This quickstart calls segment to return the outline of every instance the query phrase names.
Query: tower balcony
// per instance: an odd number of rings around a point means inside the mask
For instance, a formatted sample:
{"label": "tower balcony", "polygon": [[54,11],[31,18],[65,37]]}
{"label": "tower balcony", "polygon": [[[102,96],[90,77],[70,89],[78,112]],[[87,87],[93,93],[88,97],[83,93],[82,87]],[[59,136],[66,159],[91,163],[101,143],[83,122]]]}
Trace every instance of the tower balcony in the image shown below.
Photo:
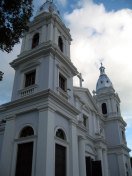
{"label": "tower balcony", "polygon": [[34,84],[35,85],[32,85],[23,89],[19,90],[18,93],[20,98],[31,95],[35,93],[36,93],[36,92],[38,85]]}

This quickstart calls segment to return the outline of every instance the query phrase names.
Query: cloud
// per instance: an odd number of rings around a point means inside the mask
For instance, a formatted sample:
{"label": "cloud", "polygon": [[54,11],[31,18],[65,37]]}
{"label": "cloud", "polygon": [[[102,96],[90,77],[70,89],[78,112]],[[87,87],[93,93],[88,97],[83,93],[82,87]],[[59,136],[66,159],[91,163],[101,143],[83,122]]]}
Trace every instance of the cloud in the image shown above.
{"label": "cloud", "polygon": [[70,29],[73,40],[71,47],[71,52],[72,62],[76,65],[78,69],[82,74],[85,81],[84,83],[84,87],[88,87],[91,91],[95,89],[97,80],[99,76],[99,72],[97,68],[99,65],[101,59],[103,59],[103,63],[106,68],[106,72],[109,77],[113,83],[115,90],[118,92],[122,102],[122,106],[121,107],[124,114],[128,112],[132,114],[131,106],[132,108],[132,81],[131,83],[132,71],[131,67],[132,61],[132,37],[131,33],[132,29],[132,10],[128,9],[124,9],[114,12],[115,11],[107,12],[102,4],[98,4],[100,5],[95,4],[90,0],[88,1],[84,0],[79,2],[79,6],[70,13],[65,14],[65,19]]}
{"label": "cloud", "polygon": [[20,53],[20,49],[21,43],[19,44],[17,44],[14,48],[12,52],[8,54],[6,52],[2,52],[1,50],[0,55],[0,71],[4,72],[3,79],[0,83],[0,104],[6,103],[6,102],[10,101],[11,97],[12,88],[13,86],[14,72],[13,68],[11,68],[9,64],[12,60],[16,59],[17,55]]}

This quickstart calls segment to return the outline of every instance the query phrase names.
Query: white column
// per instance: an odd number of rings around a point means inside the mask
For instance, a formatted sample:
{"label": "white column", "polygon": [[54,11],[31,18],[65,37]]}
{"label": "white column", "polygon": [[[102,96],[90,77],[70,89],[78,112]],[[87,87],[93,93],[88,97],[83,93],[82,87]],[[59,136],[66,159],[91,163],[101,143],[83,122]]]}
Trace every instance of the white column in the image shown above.
{"label": "white column", "polygon": [[109,115],[112,111],[110,100],[107,100],[107,114]]}
{"label": "white column", "polygon": [[119,174],[120,176],[124,176],[126,174],[125,171],[126,171],[125,164],[124,154],[118,154],[118,164],[119,168],[118,166],[119,170]]}
{"label": "white column", "polygon": [[40,41],[41,39],[41,43],[46,42],[46,34],[47,36],[46,30],[46,26],[45,24],[42,28],[41,37]]}
{"label": "white column", "polygon": [[55,42],[58,46],[58,34],[56,24],[54,24],[54,44]]}
{"label": "white column", "polygon": [[70,156],[71,160],[68,162],[72,163],[70,165],[70,170],[72,170],[72,171],[71,175],[74,176],[79,176],[79,170],[78,155],[78,143],[77,130],[75,125],[71,122],[71,140],[70,138],[71,142]]}
{"label": "white column", "polygon": [[29,42],[30,40],[29,35],[30,34],[26,35],[25,40],[25,44],[24,51],[26,51],[30,49],[31,47],[31,43]]}
{"label": "white column", "polygon": [[66,54],[70,59],[70,40],[69,42],[67,38],[66,40]]}
{"label": "white column", "polygon": [[49,25],[49,38],[47,38],[51,41],[53,41],[53,26],[52,21]]}
{"label": "white column", "polygon": [[43,176],[54,176],[54,112],[53,112],[49,110],[40,110],[39,113],[38,131],[38,135],[37,146],[36,151],[37,149],[36,160],[36,175]]}
{"label": "white column", "polygon": [[100,160],[101,160],[102,172],[103,176],[105,176],[104,173],[104,166],[103,159],[102,148],[97,148],[97,159]]}
{"label": "white column", "polygon": [[108,173],[108,162],[106,150],[103,150],[103,162],[104,168],[103,166],[104,170],[104,175],[106,176],[110,175]]}
{"label": "white column", "polygon": [[22,40],[21,50],[21,54],[24,50],[25,48],[25,41],[26,37],[24,36]]}
{"label": "white column", "polygon": [[[15,121],[14,117],[12,117],[6,121],[6,125],[4,135],[3,141],[3,145],[1,154],[0,167],[0,176],[10,176],[11,170],[12,159],[12,155],[14,143],[14,135],[15,125]],[[16,167],[12,168],[15,169],[15,168]]]}
{"label": "white column", "polygon": [[80,175],[78,176],[86,176],[86,169],[85,154],[85,139],[81,137],[79,137],[79,173]]}

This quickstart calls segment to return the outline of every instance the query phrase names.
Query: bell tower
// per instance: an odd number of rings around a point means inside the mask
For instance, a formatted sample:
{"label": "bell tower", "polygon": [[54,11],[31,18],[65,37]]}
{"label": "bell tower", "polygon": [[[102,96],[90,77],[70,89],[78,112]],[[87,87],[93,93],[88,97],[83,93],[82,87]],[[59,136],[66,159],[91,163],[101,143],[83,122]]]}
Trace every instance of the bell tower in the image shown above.
{"label": "bell tower", "polygon": [[101,62],[101,67],[99,68],[100,72],[100,75],[96,85],[96,95],[95,97],[98,104],[100,108],[100,110],[104,117],[108,118],[107,119],[115,117],[121,118],[120,107],[120,99],[118,95],[115,91],[112,83],[108,76],[107,76],[105,72],[105,68],[102,64]]}
{"label": "bell tower", "polygon": [[65,25],[62,20],[59,12],[55,4],[51,0],[47,0],[39,9],[33,21],[29,23],[29,31],[25,33],[22,43],[21,52],[17,59],[16,59],[10,64],[15,70],[15,74],[13,90],[12,95],[12,101],[28,96],[29,96],[47,89],[49,89],[53,91],[61,96],[70,102],[74,101],[73,100],[73,76],[78,74],[77,70],[73,65],[70,59],[70,49],[71,37],[69,29]]}
{"label": "bell tower", "polygon": [[[128,154],[130,151],[128,147],[127,146],[125,135],[125,130],[126,124],[121,115],[120,108],[120,99],[118,95],[115,91],[112,83],[108,76],[106,75],[105,71],[105,67],[104,67],[101,62],[101,67],[99,68],[100,72],[100,75],[96,85],[96,92],[94,92],[94,97],[96,101],[103,116],[105,121],[105,133],[106,141],[108,148],[108,159],[109,165],[110,175],[114,176],[121,175],[123,176],[130,172],[126,166],[129,164],[129,155],[125,155]],[[119,169],[117,171],[116,167],[117,168]]]}

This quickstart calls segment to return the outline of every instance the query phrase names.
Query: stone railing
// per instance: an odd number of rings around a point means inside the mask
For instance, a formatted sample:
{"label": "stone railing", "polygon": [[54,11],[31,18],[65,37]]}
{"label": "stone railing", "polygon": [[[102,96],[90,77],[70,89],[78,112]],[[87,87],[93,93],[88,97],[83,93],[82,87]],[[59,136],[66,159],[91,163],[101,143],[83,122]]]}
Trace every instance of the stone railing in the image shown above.
{"label": "stone railing", "polygon": [[31,86],[30,86],[21,90],[19,90],[19,93],[20,97],[23,97],[31,95],[35,93],[37,88],[37,85],[33,85]]}

